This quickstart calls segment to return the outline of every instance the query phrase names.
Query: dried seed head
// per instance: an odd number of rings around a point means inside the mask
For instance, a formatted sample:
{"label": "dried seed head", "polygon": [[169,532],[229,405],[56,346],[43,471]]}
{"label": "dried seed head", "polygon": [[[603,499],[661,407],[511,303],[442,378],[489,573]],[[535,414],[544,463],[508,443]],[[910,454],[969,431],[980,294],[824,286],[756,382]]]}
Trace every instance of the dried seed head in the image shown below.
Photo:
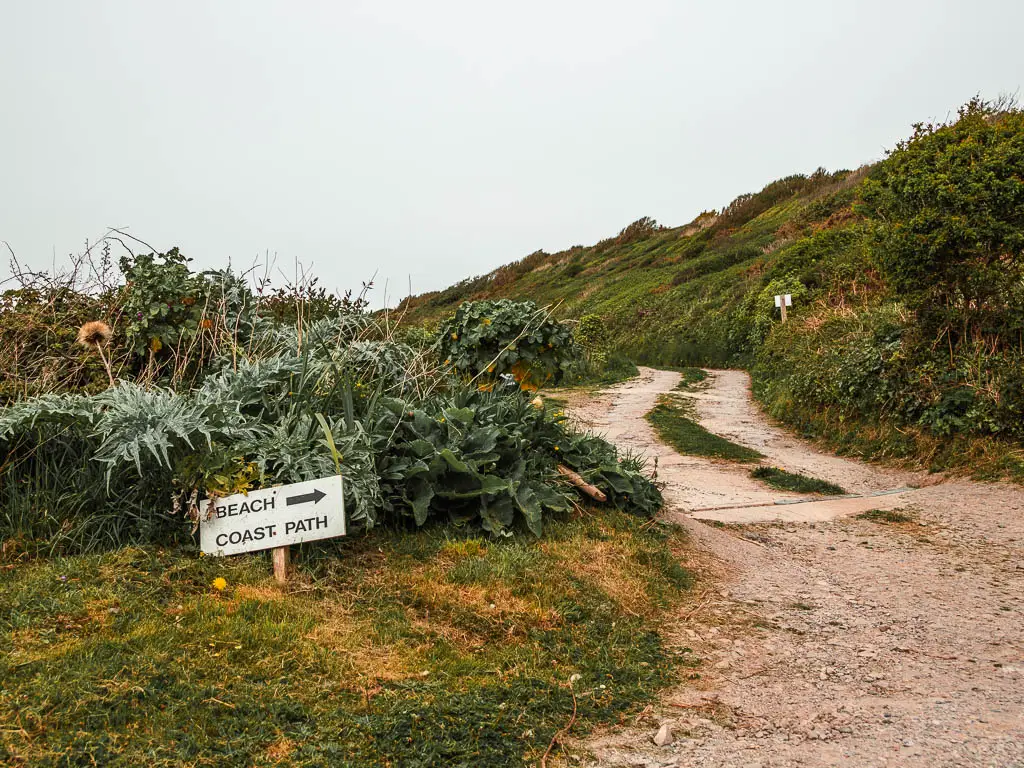
{"label": "dried seed head", "polygon": [[86,347],[97,348],[106,344],[110,339],[112,335],[112,331],[109,325],[102,321],[90,321],[81,326],[77,338],[78,343]]}

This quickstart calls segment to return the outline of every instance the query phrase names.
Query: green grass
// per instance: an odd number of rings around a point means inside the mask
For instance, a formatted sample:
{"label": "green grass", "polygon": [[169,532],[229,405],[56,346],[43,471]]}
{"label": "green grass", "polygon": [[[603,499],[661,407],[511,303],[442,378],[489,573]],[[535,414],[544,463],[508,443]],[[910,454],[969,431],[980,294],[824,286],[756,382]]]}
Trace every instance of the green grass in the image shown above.
{"label": "green grass", "polygon": [[613,352],[609,357],[607,362],[601,371],[591,380],[586,383],[595,383],[607,385],[623,382],[640,375],[636,365],[626,356],[618,352]]}
{"label": "green grass", "polygon": [[[126,547],[109,553],[11,563],[0,574],[0,658],[4,675],[0,693],[0,764],[43,766],[96,765],[131,766],[519,766],[537,763],[555,733],[569,721],[575,693],[580,715],[573,733],[617,722],[678,679],[691,658],[666,648],[659,616],[688,597],[692,578],[679,564],[686,544],[681,532],[616,513],[551,523],[544,540],[491,542],[448,527],[405,533],[383,531],[301,552],[299,573],[289,594],[275,586],[266,554],[202,559],[192,551]],[[223,592],[210,586],[217,576],[228,581]]]}
{"label": "green grass", "polygon": [[680,453],[741,462],[755,462],[765,457],[757,451],[734,443],[703,428],[693,417],[692,407],[687,400],[678,396],[664,395],[659,398],[657,405],[646,415],[646,419],[652,424],[661,439]]}
{"label": "green grass", "polygon": [[985,481],[1005,480],[1024,485],[1024,451],[1012,442],[993,436],[952,435],[942,437],[930,434],[919,427],[898,425],[889,421],[881,421],[867,414],[849,415],[834,407],[800,403],[785,391],[767,392],[766,382],[757,378],[755,370],[754,392],[766,412],[808,439],[819,439],[830,449],[841,455],[882,462],[891,465],[937,472],[949,472]]}
{"label": "green grass", "polygon": [[797,473],[791,473],[776,467],[762,466],[751,471],[751,477],[762,481],[773,488],[800,493],[815,493],[825,495],[843,495],[847,492],[841,487],[832,483]]}
{"label": "green grass", "polygon": [[855,516],[856,518],[873,522],[887,524],[896,524],[914,522],[914,517],[899,510],[887,510],[873,509]]}
{"label": "green grass", "polygon": [[681,391],[689,391],[702,388],[706,386],[707,372],[700,368],[688,367],[679,369],[682,374],[682,379],[675,389]]}

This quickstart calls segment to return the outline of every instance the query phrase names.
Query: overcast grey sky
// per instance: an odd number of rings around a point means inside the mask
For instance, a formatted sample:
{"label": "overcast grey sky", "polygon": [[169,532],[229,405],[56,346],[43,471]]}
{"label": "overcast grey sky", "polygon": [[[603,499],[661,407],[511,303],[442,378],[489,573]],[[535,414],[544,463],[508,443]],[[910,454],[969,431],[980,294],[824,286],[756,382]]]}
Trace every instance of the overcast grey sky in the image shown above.
{"label": "overcast grey sky", "polygon": [[1024,86],[1024,4],[1018,0],[959,2],[826,2],[523,2],[515,3],[234,1],[0,0],[0,234],[25,262],[42,268],[113,226],[123,226],[161,250],[177,244],[201,266],[246,265],[265,252],[310,264],[330,288],[354,287],[378,271],[377,305],[387,280],[390,299],[441,287],[543,248],[549,251],[597,241],[644,215],[674,226],[785,174],[857,166],[880,157],[918,121],[945,117],[976,93],[992,97]]}

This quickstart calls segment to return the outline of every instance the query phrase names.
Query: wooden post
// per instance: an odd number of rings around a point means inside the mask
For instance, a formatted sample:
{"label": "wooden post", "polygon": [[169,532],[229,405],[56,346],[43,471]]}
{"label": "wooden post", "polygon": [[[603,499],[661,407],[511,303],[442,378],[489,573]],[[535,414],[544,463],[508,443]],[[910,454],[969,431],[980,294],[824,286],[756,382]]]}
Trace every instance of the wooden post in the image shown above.
{"label": "wooden post", "polygon": [[781,323],[785,323],[787,319],[787,310],[785,300],[783,300],[780,306],[781,310]]}
{"label": "wooden post", "polygon": [[277,547],[272,549],[272,554],[274,574],[276,581],[281,584],[285,584],[288,578],[289,562],[289,546]]}

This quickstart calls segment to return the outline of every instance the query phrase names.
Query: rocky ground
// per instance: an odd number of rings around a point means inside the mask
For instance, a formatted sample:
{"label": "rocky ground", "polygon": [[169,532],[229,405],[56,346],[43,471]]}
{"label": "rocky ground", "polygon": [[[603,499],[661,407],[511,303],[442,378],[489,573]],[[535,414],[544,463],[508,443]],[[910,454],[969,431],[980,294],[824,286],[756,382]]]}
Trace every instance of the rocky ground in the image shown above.
{"label": "rocky ground", "polygon": [[[705,573],[706,590],[678,621],[678,645],[701,659],[695,675],[627,728],[601,733],[578,746],[591,755],[583,761],[591,766],[1024,766],[1024,490],[1017,486],[956,481],[880,468],[823,453],[767,422],[752,403],[745,373],[716,371],[706,389],[694,394],[700,421],[710,430],[765,453],[770,463],[841,484],[860,498],[781,505],[773,502],[794,497],[765,487],[748,477],[749,467],[678,455],[658,441],[643,416],[679,379],[677,374],[642,368],[641,377],[570,405],[574,415],[620,444],[658,458],[659,479],[666,483],[666,516],[686,526],[696,541],[693,567]],[[907,520],[864,519],[856,515],[875,509],[896,511]]]}

